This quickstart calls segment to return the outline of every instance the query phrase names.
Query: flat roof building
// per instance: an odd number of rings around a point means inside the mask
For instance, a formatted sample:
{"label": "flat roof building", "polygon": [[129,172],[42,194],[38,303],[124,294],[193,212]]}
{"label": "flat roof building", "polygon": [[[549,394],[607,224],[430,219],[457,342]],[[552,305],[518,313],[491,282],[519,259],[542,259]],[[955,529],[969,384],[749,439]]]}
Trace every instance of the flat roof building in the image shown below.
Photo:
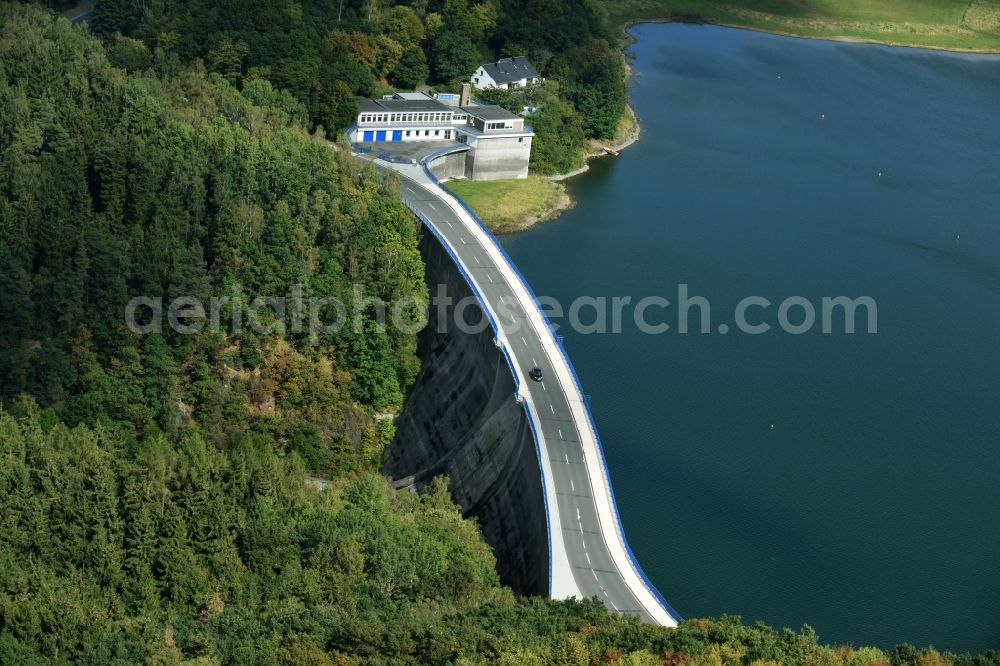
{"label": "flat roof building", "polygon": [[397,93],[378,100],[358,98],[359,112],[356,126],[347,130],[351,143],[387,143],[407,141],[450,141],[468,146],[465,158],[465,177],[473,179],[527,178],[533,132],[524,122],[524,118],[498,106],[469,104],[462,107],[446,104],[425,93]]}

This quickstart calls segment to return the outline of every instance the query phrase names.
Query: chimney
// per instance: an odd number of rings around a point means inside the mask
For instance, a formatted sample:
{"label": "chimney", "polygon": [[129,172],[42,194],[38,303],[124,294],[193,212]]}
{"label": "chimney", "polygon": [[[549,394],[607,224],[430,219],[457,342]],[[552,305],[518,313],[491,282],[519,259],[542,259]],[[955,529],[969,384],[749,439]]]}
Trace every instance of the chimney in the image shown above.
{"label": "chimney", "polygon": [[463,108],[468,106],[469,104],[471,92],[471,83],[462,83],[461,88],[459,103],[459,107]]}

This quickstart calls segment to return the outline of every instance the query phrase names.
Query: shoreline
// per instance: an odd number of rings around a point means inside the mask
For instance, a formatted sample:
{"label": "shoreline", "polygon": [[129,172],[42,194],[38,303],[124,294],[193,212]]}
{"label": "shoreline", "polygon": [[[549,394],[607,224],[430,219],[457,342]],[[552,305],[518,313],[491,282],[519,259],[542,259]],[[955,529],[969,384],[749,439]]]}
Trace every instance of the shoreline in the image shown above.
{"label": "shoreline", "polygon": [[948,54],[981,56],[986,55],[1000,56],[1000,48],[993,49],[972,47],[966,48],[922,45],[842,35],[819,36],[797,33],[707,19],[696,16],[677,16],[669,17],[631,19],[619,25],[619,31],[624,34],[623,50],[637,40],[629,31],[633,27],[644,24],[664,24],[677,23],[699,25],[705,25],[798,39],[849,44],[880,46],[888,48],[922,50]]}
{"label": "shoreline", "polygon": [[[590,140],[591,150],[584,156],[585,164],[581,167],[570,172],[546,176],[548,180],[555,182],[562,182],[588,171],[590,167],[589,162],[594,159],[604,157],[612,157],[636,143],[639,139],[641,134],[641,126],[631,104],[627,99],[624,117],[628,118],[632,125],[631,129],[627,130],[622,137],[616,137],[610,144],[594,139]],[[632,70],[630,66],[627,69],[626,86],[632,77]]]}
{"label": "shoreline", "polygon": [[[543,177],[560,189],[560,198],[558,202],[539,213],[534,214],[520,222],[489,229],[495,234],[502,235],[517,233],[528,230],[536,225],[554,220],[560,217],[562,213],[575,207],[576,202],[569,193],[566,181],[589,171],[591,160],[602,158],[612,158],[638,141],[641,131],[637,118],[631,106],[627,101],[625,114],[630,118],[633,124],[623,137],[616,138],[615,142],[609,144],[591,139],[591,150],[584,156],[585,164],[581,167],[570,172]],[[629,80],[631,77],[631,70],[629,69]]]}
{"label": "shoreline", "polygon": [[[562,195],[558,203],[537,215],[525,220],[521,223],[490,230],[497,234],[517,233],[529,229],[537,224],[555,220],[564,212],[575,207],[576,202],[569,194],[566,181],[589,171],[591,161],[595,159],[617,157],[619,153],[635,144],[641,136],[641,126],[630,101],[626,97],[626,107],[622,118],[629,126],[621,135],[614,138],[610,142],[602,142],[595,139],[590,139],[590,150],[584,155],[584,165],[572,171],[543,177],[559,187]],[[627,87],[633,75],[632,68],[625,57],[624,47],[620,53],[625,60],[626,70],[625,82]]]}
{"label": "shoreline", "polygon": [[[637,142],[641,134],[641,127],[630,103],[626,101],[626,109],[623,117],[630,127],[610,142],[602,142],[595,139],[590,140],[590,149],[584,157],[585,162],[583,166],[570,172],[541,177],[560,189],[560,198],[556,203],[537,213],[533,213],[519,222],[490,227],[490,231],[498,235],[503,235],[523,232],[537,225],[557,219],[562,213],[575,207],[576,202],[569,193],[566,181],[590,170],[590,162],[595,159],[616,157],[619,153]],[[632,73],[631,67],[627,67],[627,81],[631,79]]]}
{"label": "shoreline", "polygon": [[[809,35],[711,20],[698,16],[674,16],[670,17],[631,19],[617,26],[624,37],[621,43],[621,55],[626,65],[626,87],[632,79],[633,72],[625,51],[638,40],[630,31],[633,27],[644,24],[658,24],[681,23],[708,25],[730,29],[742,30],[790,38],[852,44],[879,46],[887,48],[923,50],[944,54],[980,56],[989,55],[1000,56],[1000,49],[958,48],[918,45],[843,35],[823,36]],[[572,209],[577,203],[568,193],[566,181],[589,171],[591,160],[607,157],[614,157],[637,142],[642,134],[641,124],[628,98],[622,120],[632,125],[622,136],[616,137],[609,142],[590,140],[590,150],[584,157],[584,165],[572,171],[543,177],[562,188],[562,196],[557,204],[516,224],[507,225],[490,230],[497,234],[509,234],[524,231],[538,224],[557,219],[564,211]]]}
{"label": "shoreline", "polygon": [[504,235],[513,234],[525,231],[537,225],[557,219],[562,213],[575,207],[576,201],[570,196],[566,187],[562,182],[553,181],[560,191],[560,198],[555,204],[537,213],[531,215],[518,222],[494,227],[490,226],[490,231],[496,235]]}
{"label": "shoreline", "polygon": [[531,175],[526,179],[487,181],[469,181],[465,179],[452,180],[445,183],[445,188],[472,208],[490,231],[496,235],[504,235],[524,231],[536,225],[556,218],[564,211],[573,208],[576,202],[571,198],[565,185],[542,176]]}

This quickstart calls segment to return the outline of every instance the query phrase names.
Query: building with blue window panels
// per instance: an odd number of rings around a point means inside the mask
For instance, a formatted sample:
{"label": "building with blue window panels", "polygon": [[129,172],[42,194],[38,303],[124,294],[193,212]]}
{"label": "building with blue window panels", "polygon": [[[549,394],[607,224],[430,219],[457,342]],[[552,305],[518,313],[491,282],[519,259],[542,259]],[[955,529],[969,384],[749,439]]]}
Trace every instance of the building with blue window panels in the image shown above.
{"label": "building with blue window panels", "polygon": [[454,125],[465,123],[465,115],[459,110],[423,93],[399,93],[380,100],[359,99],[359,112],[357,127],[353,131],[352,141],[365,143],[401,141],[442,141],[455,140],[456,132]]}
{"label": "building with blue window panels", "polygon": [[350,141],[355,144],[371,144],[420,141],[452,143],[466,145],[464,169],[456,170],[452,164],[448,172],[455,174],[460,172],[467,178],[480,180],[527,177],[533,130],[524,124],[524,118],[495,105],[478,105],[469,100],[468,87],[463,87],[462,95],[440,95],[436,98],[426,93],[396,93],[375,101],[360,97],[357,124],[348,131]]}

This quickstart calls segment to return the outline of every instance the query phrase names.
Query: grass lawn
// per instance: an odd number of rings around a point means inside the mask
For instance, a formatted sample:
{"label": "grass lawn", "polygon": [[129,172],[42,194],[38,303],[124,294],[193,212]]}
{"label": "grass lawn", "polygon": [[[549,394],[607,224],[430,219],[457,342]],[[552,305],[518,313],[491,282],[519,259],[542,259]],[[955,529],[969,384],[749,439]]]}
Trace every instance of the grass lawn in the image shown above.
{"label": "grass lawn", "polygon": [[538,176],[530,176],[526,179],[490,181],[457,180],[446,183],[446,187],[465,201],[492,231],[501,233],[519,230],[549,217],[554,213],[569,206],[570,200],[563,186]]}
{"label": "grass lawn", "polygon": [[600,0],[611,21],[619,25],[638,20],[658,20],[674,18],[698,19],[713,23],[753,28],[773,32],[813,37],[846,38],[884,43],[964,50],[1000,51],[1000,0]]}

